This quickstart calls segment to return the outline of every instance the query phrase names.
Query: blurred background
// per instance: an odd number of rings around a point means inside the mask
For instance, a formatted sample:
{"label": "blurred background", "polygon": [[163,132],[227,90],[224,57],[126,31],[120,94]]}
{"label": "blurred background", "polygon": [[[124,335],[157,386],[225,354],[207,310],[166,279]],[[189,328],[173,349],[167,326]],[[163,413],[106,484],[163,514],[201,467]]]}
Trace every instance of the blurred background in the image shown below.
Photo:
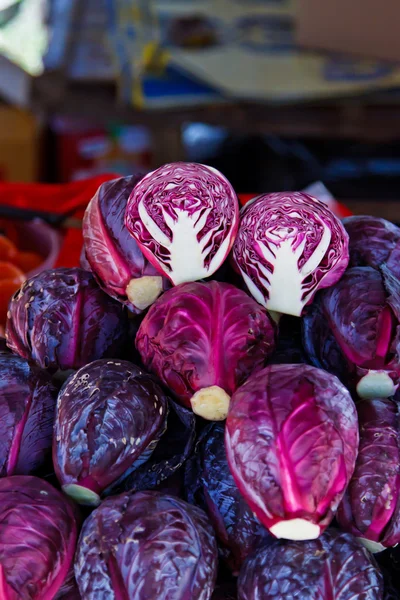
{"label": "blurred background", "polygon": [[400,39],[397,32],[400,4],[394,0],[325,0],[97,0],[0,0],[0,280],[0,314],[5,311],[10,293],[24,277],[45,265],[77,265],[81,248],[79,225],[83,210],[101,182],[112,177],[150,170],[166,162],[188,159],[217,167],[230,179],[243,201],[259,192],[300,189],[320,181],[319,193],[331,202],[336,197],[338,214],[373,214],[400,223]]}

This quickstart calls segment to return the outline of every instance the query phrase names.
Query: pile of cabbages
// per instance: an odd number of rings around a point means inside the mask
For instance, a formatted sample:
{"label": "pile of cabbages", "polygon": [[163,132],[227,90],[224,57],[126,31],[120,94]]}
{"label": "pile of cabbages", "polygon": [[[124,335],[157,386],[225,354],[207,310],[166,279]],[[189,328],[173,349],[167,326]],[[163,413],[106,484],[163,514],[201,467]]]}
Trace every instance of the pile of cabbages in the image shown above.
{"label": "pile of cabbages", "polygon": [[81,268],[47,270],[25,282],[10,301],[5,339],[0,344],[0,599],[5,600],[292,600],[386,600],[400,598],[400,423],[396,393],[400,379],[400,228],[382,219],[358,215],[341,221],[323,203],[303,192],[264,194],[241,209],[231,184],[218,170],[195,163],[168,164],[142,177],[127,177],[104,183],[88,206],[83,223],[84,247]]}

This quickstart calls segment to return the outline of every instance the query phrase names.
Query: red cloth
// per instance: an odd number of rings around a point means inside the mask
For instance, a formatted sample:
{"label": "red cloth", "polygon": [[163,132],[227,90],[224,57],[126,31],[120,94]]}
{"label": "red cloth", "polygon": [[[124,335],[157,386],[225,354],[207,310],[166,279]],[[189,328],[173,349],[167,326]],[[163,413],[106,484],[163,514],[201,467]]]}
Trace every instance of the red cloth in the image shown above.
{"label": "red cloth", "polygon": [[[107,174],[97,177],[65,184],[0,183],[0,203],[26,208],[57,213],[65,213],[72,211],[73,215],[79,218],[83,217],[85,208],[102,183],[120,177],[115,174]],[[65,232],[61,251],[55,266],[73,267],[78,265],[83,242],[81,229],[70,229]]]}

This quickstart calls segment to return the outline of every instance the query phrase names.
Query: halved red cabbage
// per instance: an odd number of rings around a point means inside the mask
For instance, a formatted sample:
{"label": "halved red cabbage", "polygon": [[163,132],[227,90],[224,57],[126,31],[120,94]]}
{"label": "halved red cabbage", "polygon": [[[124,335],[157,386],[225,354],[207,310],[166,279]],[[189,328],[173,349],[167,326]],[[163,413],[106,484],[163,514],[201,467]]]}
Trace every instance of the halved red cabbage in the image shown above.
{"label": "halved red cabbage", "polygon": [[338,518],[341,528],[359,537],[370,550],[377,552],[400,543],[400,420],[399,407],[396,402],[388,399],[361,400],[357,405],[359,421],[360,445],[354,473],[338,510]]}
{"label": "halved red cabbage", "polygon": [[0,354],[0,477],[12,475],[27,475],[33,473],[43,466],[51,456],[52,437],[57,391],[48,374],[31,365],[21,357],[8,353]]}
{"label": "halved red cabbage", "polygon": [[222,265],[232,246],[238,229],[239,211],[238,199],[233,188],[226,178],[216,169],[201,164],[177,162],[165,165],[145,176],[134,188],[128,201],[125,217],[126,226],[149,261],[175,285],[209,277]]}
{"label": "halved red cabbage", "polygon": [[317,290],[331,286],[339,280],[346,268],[349,260],[348,245],[348,236],[342,224],[326,205],[305,193],[297,192],[284,192],[263,195],[248,203],[242,210],[239,230],[233,248],[233,259],[253,297],[270,311],[300,316],[305,305],[311,303]]}
{"label": "halved red cabbage", "polygon": [[244,292],[229,284],[212,281],[208,283],[186,283],[171,289],[155,302],[141,324],[136,339],[136,344],[144,365],[160,379],[183,404],[192,408],[195,413],[209,420],[222,420],[226,418],[231,394],[239,387],[252,372],[263,367],[275,344],[275,327],[267,312]]}
{"label": "halved red cabbage", "polygon": [[259,519],[275,537],[297,540],[316,539],[331,522],[353,473],[357,454],[359,435],[356,409],[349,393],[336,377],[326,372],[308,365],[296,364],[292,365],[272,365],[255,374],[233,395],[225,429],[225,443],[228,461],[232,474],[244,498]]}
{"label": "halved red cabbage", "polygon": [[46,369],[51,371],[77,369],[91,361],[101,358],[119,356],[125,346],[128,323],[125,311],[121,304],[112,299],[99,288],[92,274],[77,268],[60,268],[44,271],[25,282],[21,288],[11,299],[6,327],[7,344],[12,351]]}
{"label": "halved red cabbage", "polygon": [[400,371],[400,280],[394,277],[385,265],[379,271],[371,267],[355,267],[348,269],[340,281],[333,287],[320,293],[303,318],[303,337],[304,347],[310,360],[315,366],[323,368],[335,374],[352,390],[356,390],[359,396],[367,398],[386,397],[393,395],[399,383]]}
{"label": "halved red cabbage", "polygon": [[202,511],[173,496],[163,495],[157,492],[140,492],[135,494],[127,493],[105,500],[85,522],[79,540],[75,566],[75,574],[82,597],[86,600],[147,600],[151,599],[158,600],[209,600],[214,588],[217,569],[217,550],[214,534],[206,516]]}
{"label": "halved red cabbage", "polygon": [[373,558],[365,548],[351,535],[330,530],[317,540],[302,542],[278,542],[252,555],[243,566],[238,582],[238,600],[286,600],[290,599],[309,600],[383,600],[383,578]]}
{"label": "halved red cabbage", "polygon": [[217,422],[208,425],[203,431],[196,447],[196,454],[186,463],[185,482],[186,497],[190,503],[198,505],[208,514],[217,536],[219,543],[220,554],[236,576],[246,557],[264,541],[274,539],[253,514],[240,492],[230,472],[224,445],[224,424]]}
{"label": "halved red cabbage", "polygon": [[73,560],[77,538],[77,527],[74,510],[67,498],[45,481],[33,476],[14,476],[0,479],[0,597],[4,600],[52,600],[66,578]]}
{"label": "halved red cabbage", "polygon": [[101,492],[120,478],[147,460],[165,429],[168,406],[165,394],[152,377],[143,372],[140,368],[127,361],[109,360],[98,360],[82,368],[69,378],[59,394],[53,440],[53,461],[56,474],[65,492],[81,504],[99,505]]}
{"label": "halved red cabbage", "polygon": [[392,272],[396,277],[400,278],[400,228],[385,219],[371,216],[352,216],[344,219],[343,224],[349,236],[350,267],[361,266],[369,266],[378,268],[385,264],[389,267]]}
{"label": "halved red cabbage", "polygon": [[87,207],[83,222],[83,232],[85,248],[85,257],[88,262],[93,273],[102,289],[112,297],[121,302],[135,313],[139,313],[148,307],[162,292],[168,285],[168,280],[162,277],[159,273],[143,255],[136,241],[125,227],[124,218],[128,199],[135,186],[140,180],[142,176],[132,176],[103,183]]}

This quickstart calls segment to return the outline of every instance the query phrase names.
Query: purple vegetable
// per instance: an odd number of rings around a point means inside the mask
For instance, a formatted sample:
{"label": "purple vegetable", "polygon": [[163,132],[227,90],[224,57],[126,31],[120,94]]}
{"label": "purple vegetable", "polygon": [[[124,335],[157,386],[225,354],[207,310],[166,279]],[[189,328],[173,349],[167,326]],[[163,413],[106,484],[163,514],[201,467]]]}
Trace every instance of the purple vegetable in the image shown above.
{"label": "purple vegetable", "polygon": [[292,365],[273,365],[254,375],[233,395],[226,425],[225,442],[229,466],[241,493],[260,521],[278,538],[304,540],[317,538],[331,522],[354,470],[358,444],[358,426],[356,409],[349,393],[335,376],[307,365]]}
{"label": "purple vegetable", "polygon": [[42,467],[51,456],[52,437],[57,391],[53,385],[48,374],[31,365],[23,359],[10,353],[0,354],[0,477],[19,474],[30,474]]}
{"label": "purple vegetable", "polygon": [[165,165],[147,175],[135,186],[128,200],[125,217],[126,226],[149,261],[175,285],[210,277],[222,264],[228,255],[237,233],[239,217],[239,203],[234,190],[226,178],[216,169],[198,163],[177,163]]}
{"label": "purple vegetable", "polygon": [[100,358],[118,356],[124,346],[127,326],[127,317],[122,306],[100,290],[91,274],[78,268],[61,268],[43,272],[24,283],[19,291],[12,297],[6,328],[7,342],[12,351],[44,368],[54,371],[61,370],[77,369],[89,362]]}
{"label": "purple vegetable", "polygon": [[375,562],[369,553],[350,535],[331,530],[316,540],[304,542],[277,542],[273,545],[254,554],[247,560],[241,572],[238,582],[238,600],[289,600],[293,599],[308,600],[383,600],[383,578]]}
{"label": "purple vegetable", "polygon": [[206,511],[217,535],[222,556],[236,576],[245,559],[263,540],[274,540],[253,514],[236,485],[229,468],[224,445],[224,425],[220,423],[212,423],[205,429],[197,446],[197,451],[195,457],[187,463],[185,478],[186,493],[188,501],[198,505]]}
{"label": "purple vegetable", "polygon": [[167,413],[167,398],[153,378],[128,361],[98,360],[82,368],[68,380],[59,394],[53,441],[53,459],[55,471],[64,491],[81,504],[96,505],[100,502],[100,493],[130,470],[137,467],[150,456],[165,429]]}
{"label": "purple vegetable", "polygon": [[349,243],[350,259],[349,266],[353,267],[358,266],[370,266],[378,269],[385,263],[395,276],[400,278],[400,228],[385,219],[371,216],[351,216],[343,220],[343,224],[349,236]]}
{"label": "purple vegetable", "polygon": [[86,211],[83,223],[83,232],[85,247],[85,255],[90,267],[103,290],[111,296],[124,304],[133,312],[139,313],[150,305],[162,292],[168,285],[168,281],[160,275],[144,256],[139,248],[137,243],[125,226],[124,217],[128,199],[133,189],[141,177],[133,176],[103,183],[90,203]]}
{"label": "purple vegetable", "polygon": [[253,297],[270,311],[300,316],[305,305],[311,303],[317,290],[331,286],[339,280],[346,268],[349,260],[348,247],[348,236],[341,223],[325,204],[307,194],[298,192],[284,192],[259,196],[242,209],[239,231],[233,249],[233,259]]}
{"label": "purple vegetable", "polygon": [[341,528],[364,540],[366,546],[373,551],[381,551],[387,546],[394,546],[400,542],[400,423],[399,406],[395,402],[385,399],[376,399],[372,400],[364,400],[357,405],[359,419],[360,445],[354,473],[338,511],[338,518]]}
{"label": "purple vegetable", "polygon": [[179,476],[179,471],[192,452],[195,444],[196,430],[196,421],[194,413],[186,409],[168,398],[168,412],[166,429],[149,458],[142,464],[112,485],[102,495],[113,495],[126,491],[143,491],[157,488],[158,489],[169,483],[175,491],[176,495],[180,495],[177,491],[181,486],[180,478],[174,479],[175,475]]}
{"label": "purple vegetable", "polygon": [[394,278],[386,268],[382,266],[382,273],[370,267],[355,267],[348,270],[340,281],[333,287],[322,292],[308,311],[303,320],[303,335],[304,347],[310,360],[314,365],[328,370],[336,375],[351,389],[357,389],[358,396],[368,398],[393,396],[398,384],[400,373],[400,281]]}
{"label": "purple vegetable", "polygon": [[38,478],[30,476],[14,476],[0,479],[0,597],[4,600],[52,600],[67,576],[74,556],[77,537],[77,527],[73,508],[65,497],[46,482]]}
{"label": "purple vegetable", "polygon": [[81,596],[76,582],[74,571],[74,566],[72,565],[68,574],[63,584],[59,590],[53,600],[81,600]]}
{"label": "purple vegetable", "polygon": [[217,566],[217,550],[214,535],[205,514],[200,510],[174,497],[152,492],[142,492],[135,494],[127,493],[105,500],[85,522],[79,541],[75,567],[75,574],[82,597],[86,600],[107,600],[113,598],[120,600],[170,600],[209,600],[214,588]]}
{"label": "purple vegetable", "polygon": [[151,308],[140,326],[136,339],[136,345],[145,366],[156,375],[174,394],[179,401],[192,408],[195,413],[209,420],[222,420],[226,418],[229,406],[230,396],[252,372],[263,367],[274,348],[275,328],[267,312],[246,294],[232,285],[212,281],[208,283],[190,283],[181,285],[165,293]]}

